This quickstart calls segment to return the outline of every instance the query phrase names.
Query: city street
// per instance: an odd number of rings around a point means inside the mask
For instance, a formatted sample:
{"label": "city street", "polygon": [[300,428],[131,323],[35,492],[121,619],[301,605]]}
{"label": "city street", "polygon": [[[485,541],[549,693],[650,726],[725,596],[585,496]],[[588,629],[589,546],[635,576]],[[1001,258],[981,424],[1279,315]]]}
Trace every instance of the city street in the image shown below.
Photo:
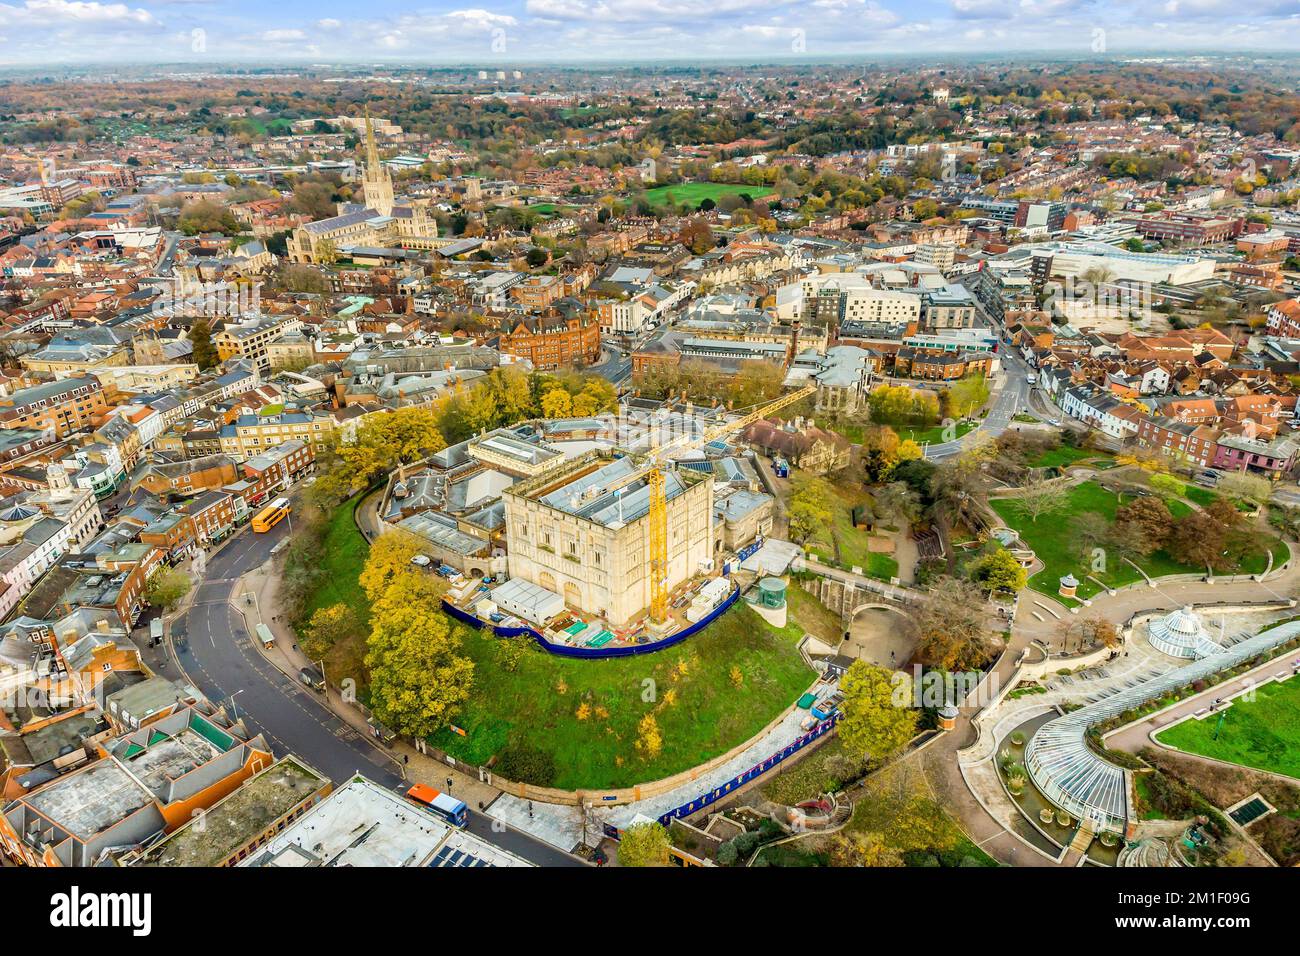
{"label": "city street", "polygon": [[[283,524],[263,535],[246,530],[210,559],[190,607],[171,624],[170,643],[181,672],[160,671],[166,676],[188,680],[211,701],[224,704],[255,733],[262,733],[277,755],[295,754],[339,785],[357,772],[384,786],[405,791],[401,764],[326,707],[318,695],[271,664],[258,648],[239,610],[232,603],[240,576],[268,561],[271,549],[289,533]],[[541,866],[580,866],[582,861],[471,811],[467,830]]]}

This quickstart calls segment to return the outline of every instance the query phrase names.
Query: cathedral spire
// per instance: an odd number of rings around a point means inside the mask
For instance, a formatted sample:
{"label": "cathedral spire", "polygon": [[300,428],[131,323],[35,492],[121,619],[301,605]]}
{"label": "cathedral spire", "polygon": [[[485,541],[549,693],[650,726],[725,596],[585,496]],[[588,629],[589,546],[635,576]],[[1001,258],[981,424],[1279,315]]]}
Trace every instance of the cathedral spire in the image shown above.
{"label": "cathedral spire", "polygon": [[366,161],[369,172],[373,175],[379,168],[379,158],[373,130],[373,125],[367,108],[365,112],[366,156]]}
{"label": "cathedral spire", "polygon": [[365,113],[366,147],[366,160],[363,171],[363,194],[365,205],[383,216],[391,215],[394,205],[394,194],[392,181],[389,172],[380,161],[374,136],[373,125],[367,109]]}

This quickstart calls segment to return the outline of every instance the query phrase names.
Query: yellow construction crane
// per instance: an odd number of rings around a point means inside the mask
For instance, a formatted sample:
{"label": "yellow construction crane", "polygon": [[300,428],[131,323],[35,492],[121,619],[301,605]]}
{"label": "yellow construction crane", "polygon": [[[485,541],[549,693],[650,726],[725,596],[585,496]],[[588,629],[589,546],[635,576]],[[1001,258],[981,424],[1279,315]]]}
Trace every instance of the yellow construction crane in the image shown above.
{"label": "yellow construction crane", "polygon": [[724,435],[738,431],[767,416],[814,393],[818,387],[814,384],[809,384],[767,403],[738,419],[707,429],[699,436],[684,442],[674,441],[655,449],[646,475],[649,489],[649,539],[651,590],[650,619],[653,624],[664,624],[668,619],[668,544],[666,484],[663,466],[667,452],[700,447]]}

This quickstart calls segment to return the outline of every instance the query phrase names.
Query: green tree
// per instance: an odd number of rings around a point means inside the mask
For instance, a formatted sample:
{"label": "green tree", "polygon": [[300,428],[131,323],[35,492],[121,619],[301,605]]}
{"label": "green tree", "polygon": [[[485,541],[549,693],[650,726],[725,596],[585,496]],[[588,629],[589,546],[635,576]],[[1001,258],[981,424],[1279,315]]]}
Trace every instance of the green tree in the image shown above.
{"label": "green tree", "polygon": [[219,360],[218,352],[212,342],[211,327],[205,319],[197,318],[190,329],[189,335],[192,345],[194,362],[202,370],[207,370],[218,364]]}
{"label": "green tree", "polygon": [[909,706],[900,706],[896,699],[892,672],[858,658],[846,671],[840,681],[840,690],[843,695],[838,731],[841,740],[852,756],[863,759],[884,760],[900,751],[916,733],[917,712]]}
{"label": "green tree", "polygon": [[163,567],[152,575],[147,583],[145,595],[149,604],[167,611],[173,610],[188,593],[192,584],[191,578],[179,569]]}
{"label": "green tree", "polygon": [[668,865],[670,841],[667,831],[658,821],[631,825],[625,829],[620,836],[618,851],[618,862],[621,867],[662,867]]}
{"label": "green tree", "polygon": [[948,401],[954,415],[963,417],[973,415],[988,399],[990,391],[987,380],[983,375],[976,374],[964,377],[956,382],[950,387]]}
{"label": "green tree", "polygon": [[987,590],[1015,593],[1023,589],[1027,582],[1027,573],[1016,558],[1005,548],[999,547],[977,559],[970,567],[970,579]]}
{"label": "green tree", "polygon": [[791,537],[801,544],[815,537],[830,526],[833,516],[831,502],[833,493],[827,482],[820,478],[799,474],[794,481],[794,489],[788,505],[787,515]]}

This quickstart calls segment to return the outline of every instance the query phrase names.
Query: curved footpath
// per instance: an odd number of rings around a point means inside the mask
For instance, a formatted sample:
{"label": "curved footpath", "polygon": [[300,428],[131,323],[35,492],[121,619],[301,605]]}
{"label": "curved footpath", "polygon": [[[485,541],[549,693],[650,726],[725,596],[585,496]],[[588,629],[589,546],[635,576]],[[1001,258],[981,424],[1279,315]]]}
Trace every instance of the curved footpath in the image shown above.
{"label": "curved footpath", "polygon": [[[287,525],[283,524],[262,535],[246,529],[209,557],[203,577],[188,606],[170,624],[169,642],[178,674],[215,703],[224,704],[255,733],[262,733],[278,755],[293,753],[339,784],[358,772],[384,786],[399,790],[417,780],[445,789],[448,777],[455,781],[451,791],[476,804],[472,791],[482,785],[400,745],[390,753],[366,735],[360,713],[348,707],[350,720],[344,720],[316,694],[297,682],[286,649],[274,663],[253,638],[243,612],[265,612],[280,644],[293,641],[292,632],[275,620],[274,592],[264,591],[270,600],[246,604],[244,579],[266,563],[275,544],[288,535]],[[581,860],[473,811],[467,829],[477,836],[542,866],[582,866]],[[261,575],[261,583],[274,582],[271,575]]]}
{"label": "curved footpath", "polygon": [[[977,735],[972,722],[981,710],[980,706],[962,707],[954,730],[941,736],[925,753],[926,772],[937,793],[950,802],[968,836],[998,861],[1010,865],[1048,866],[1061,865],[1041,855],[1012,833],[973,794],[959,766],[960,752],[976,742]],[[1087,613],[1120,624],[1139,611],[1172,610],[1188,604],[1249,603],[1287,600],[1300,589],[1300,560],[1293,556],[1290,565],[1265,581],[1224,581],[1220,583],[1189,582],[1133,588],[1095,597]],[[1054,630],[1055,621],[1026,620],[1023,627],[1017,619],[1008,645],[998,662],[971,696],[976,700],[992,698],[989,688],[1005,687],[1016,670],[1016,662],[1032,640]]]}

